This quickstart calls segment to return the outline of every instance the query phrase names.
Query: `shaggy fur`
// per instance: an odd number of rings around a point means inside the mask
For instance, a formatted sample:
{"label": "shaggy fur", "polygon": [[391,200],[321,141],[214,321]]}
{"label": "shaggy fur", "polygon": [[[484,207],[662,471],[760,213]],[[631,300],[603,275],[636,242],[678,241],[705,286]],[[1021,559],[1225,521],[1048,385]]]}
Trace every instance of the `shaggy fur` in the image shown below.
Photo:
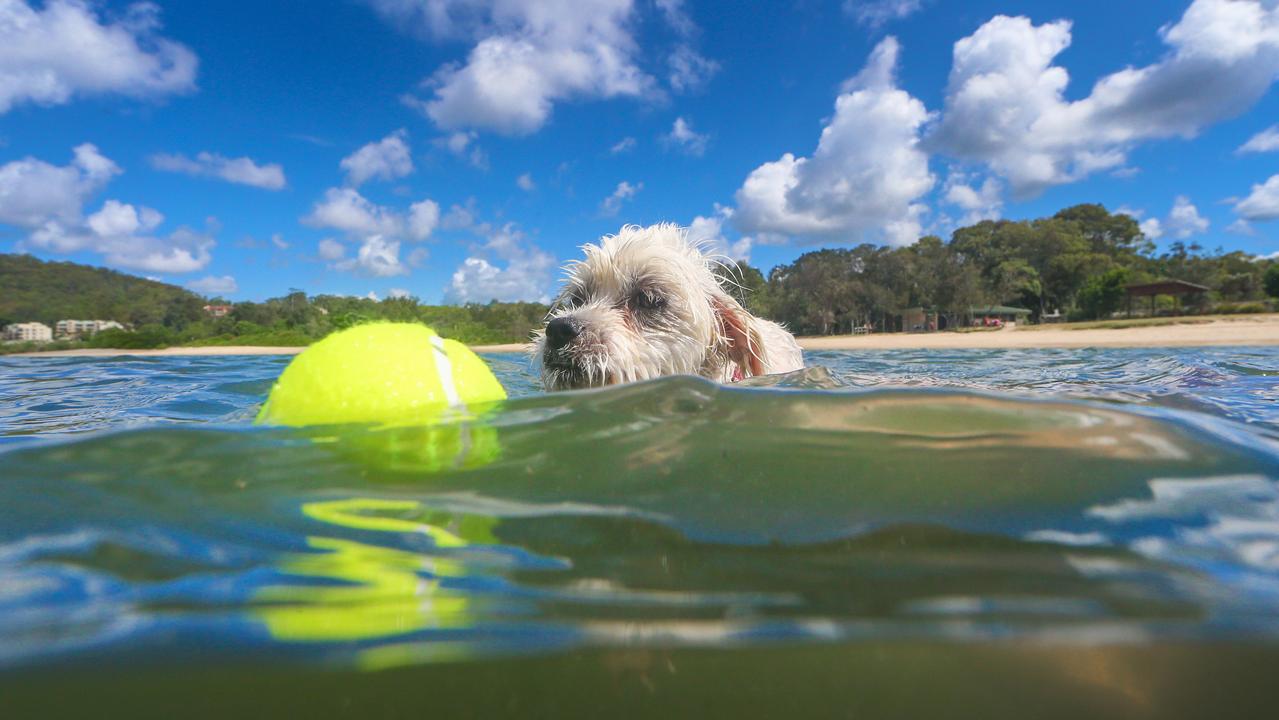
{"label": "shaggy fur", "polygon": [[713,271],[717,261],[706,256],[697,244],[689,242],[685,231],[672,223],[648,227],[626,226],[619,233],[583,247],[585,258],[568,264],[566,285],[547,316],[548,327],[537,333],[529,352],[541,363],[542,382],[547,390],[593,387],[677,374],[695,374],[725,383],[756,375],[793,371],[803,367],[802,352],[792,336],[778,324],[752,316],[724,290]]}

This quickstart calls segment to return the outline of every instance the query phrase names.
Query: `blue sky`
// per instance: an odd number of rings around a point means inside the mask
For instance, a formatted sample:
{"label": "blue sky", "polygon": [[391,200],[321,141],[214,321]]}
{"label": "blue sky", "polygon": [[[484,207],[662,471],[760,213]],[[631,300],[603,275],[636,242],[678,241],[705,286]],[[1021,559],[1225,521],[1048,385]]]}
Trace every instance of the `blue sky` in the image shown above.
{"label": "blue sky", "polygon": [[984,217],[1030,218],[1084,201],[1132,212],[1161,246],[1176,241],[1264,254],[1279,252],[1279,8],[1274,0],[1189,0],[1112,3],[909,0],[696,3],[689,0],[299,0],[264,3],[227,1],[146,3],[0,0],[0,68],[0,250],[107,266],[238,299],[263,299],[298,287],[312,293],[413,294],[430,303],[544,298],[554,290],[560,265],[582,245],[625,224],[673,221],[765,270],[817,247],[873,242],[899,244]]}

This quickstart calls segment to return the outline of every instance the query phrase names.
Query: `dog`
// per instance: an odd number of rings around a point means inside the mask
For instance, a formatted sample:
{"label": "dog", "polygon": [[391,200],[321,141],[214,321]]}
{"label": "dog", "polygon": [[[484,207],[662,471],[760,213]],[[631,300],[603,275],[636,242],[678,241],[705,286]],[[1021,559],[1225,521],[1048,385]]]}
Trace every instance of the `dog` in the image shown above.
{"label": "dog", "polygon": [[586,257],[566,265],[566,284],[552,305],[544,328],[536,333],[529,352],[541,365],[542,384],[549,391],[596,387],[679,374],[694,374],[720,382],[735,382],[751,376],[787,372],[803,368],[802,352],[794,337],[779,324],[753,316],[727,292],[714,271],[718,261],[706,255],[701,244],[688,240],[687,231],[673,224],[658,224],[646,228],[631,225],[582,248]]}

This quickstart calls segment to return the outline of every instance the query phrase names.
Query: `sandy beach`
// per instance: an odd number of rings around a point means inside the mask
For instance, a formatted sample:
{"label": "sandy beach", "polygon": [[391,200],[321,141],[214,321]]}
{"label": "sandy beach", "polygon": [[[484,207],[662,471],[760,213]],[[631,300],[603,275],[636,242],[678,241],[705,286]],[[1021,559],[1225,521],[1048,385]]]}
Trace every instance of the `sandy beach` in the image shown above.
{"label": "sandy beach", "polygon": [[[800,345],[810,350],[961,349],[1023,349],[1046,348],[1234,346],[1279,345],[1279,314],[1219,317],[1206,319],[1188,318],[1182,323],[1142,327],[1100,328],[1077,328],[1070,325],[1035,326],[987,331],[965,332],[904,333],[808,337],[799,338]],[[84,349],[24,353],[13,356],[43,357],[166,356],[293,355],[305,348],[298,347],[207,346],[203,347],[175,347],[152,350]],[[523,352],[523,344],[472,345],[474,351],[489,353]]]}

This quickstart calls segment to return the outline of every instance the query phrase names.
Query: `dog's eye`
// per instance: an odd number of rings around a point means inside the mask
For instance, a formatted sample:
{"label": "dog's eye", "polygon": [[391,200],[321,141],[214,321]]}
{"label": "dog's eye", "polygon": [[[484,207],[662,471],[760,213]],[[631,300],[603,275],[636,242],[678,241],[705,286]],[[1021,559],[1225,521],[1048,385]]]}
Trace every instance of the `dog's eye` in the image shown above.
{"label": "dog's eye", "polygon": [[633,300],[634,306],[639,309],[652,311],[664,309],[668,302],[662,297],[654,293],[646,291],[643,291],[636,294]]}
{"label": "dog's eye", "polygon": [[585,303],[585,293],[580,289],[574,289],[565,295],[561,302],[566,308],[573,309]]}

